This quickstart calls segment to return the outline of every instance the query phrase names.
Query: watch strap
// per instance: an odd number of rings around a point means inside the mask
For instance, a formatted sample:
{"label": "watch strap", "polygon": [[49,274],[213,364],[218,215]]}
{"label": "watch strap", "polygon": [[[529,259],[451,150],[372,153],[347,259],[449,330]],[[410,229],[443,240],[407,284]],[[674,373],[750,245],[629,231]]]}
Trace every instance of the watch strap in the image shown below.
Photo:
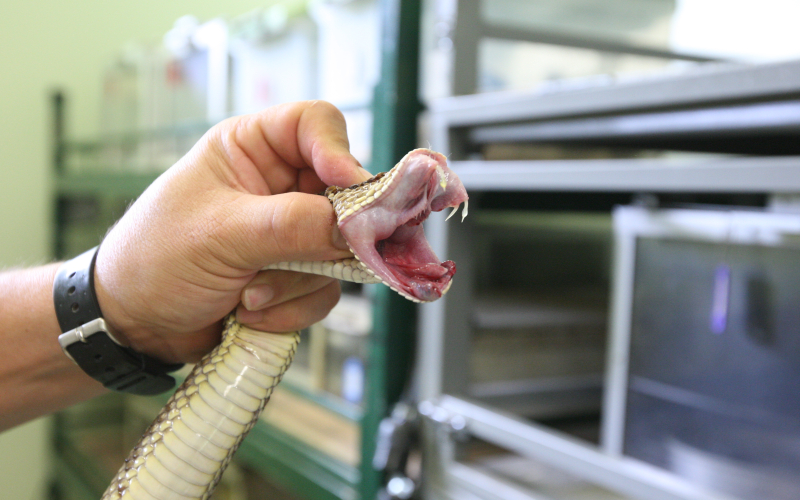
{"label": "watch strap", "polygon": [[63,264],[57,272],[54,282],[53,295],[57,319],[63,333],[59,337],[59,343],[67,355],[89,375],[99,381],[106,387],[112,390],[144,395],[158,394],[174,387],[175,379],[166,373],[179,369],[183,364],[168,364],[121,345],[108,325],[102,317],[94,286],[94,268],[98,246]]}
{"label": "watch strap", "polygon": [[57,272],[54,282],[53,295],[57,318],[62,332],[67,332],[102,316],[94,287],[94,267],[99,247],[95,247],[74,258],[63,263]]}

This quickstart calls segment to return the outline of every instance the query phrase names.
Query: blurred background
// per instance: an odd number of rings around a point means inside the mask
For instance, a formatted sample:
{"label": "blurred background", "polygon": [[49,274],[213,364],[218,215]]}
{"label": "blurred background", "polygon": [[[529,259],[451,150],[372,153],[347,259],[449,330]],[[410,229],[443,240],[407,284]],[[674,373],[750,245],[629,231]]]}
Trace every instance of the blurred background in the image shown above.
{"label": "blurred background", "polygon": [[[798,243],[800,239],[800,63],[799,4],[786,0],[334,0],[143,2],[14,3],[0,7],[0,111],[0,267],[29,266],[69,257],[95,245],[132,200],[221,119],[289,101],[325,98],[344,112],[353,154],[373,172],[388,170],[409,148],[428,147],[445,152],[470,193],[470,216],[462,225],[434,216],[425,225],[438,256],[457,261],[460,275],[446,300],[416,309],[377,287],[345,284],[343,299],[328,319],[307,329],[294,366],[213,499],[505,499],[787,499],[800,497],[800,376]],[[0,485],[5,499],[97,499],[130,447],[164,401],[113,394],[0,434]]]}

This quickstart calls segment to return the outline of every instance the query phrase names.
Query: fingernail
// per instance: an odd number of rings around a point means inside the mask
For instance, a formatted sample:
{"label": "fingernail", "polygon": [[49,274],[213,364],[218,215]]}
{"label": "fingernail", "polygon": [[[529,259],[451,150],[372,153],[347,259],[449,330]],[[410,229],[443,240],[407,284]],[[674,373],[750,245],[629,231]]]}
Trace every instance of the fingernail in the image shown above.
{"label": "fingernail", "polygon": [[337,225],[334,225],[333,232],[333,246],[338,249],[345,250],[349,250],[349,246],[348,246],[347,242],[339,229]]}
{"label": "fingernail", "polygon": [[275,292],[272,286],[265,284],[260,284],[258,285],[254,285],[245,289],[242,296],[242,302],[245,308],[250,311],[254,311],[259,309],[266,305],[269,301],[273,299]]}
{"label": "fingernail", "polygon": [[245,324],[252,324],[262,322],[264,315],[263,311],[250,311],[246,309],[242,308],[238,308],[237,313],[237,319],[240,323]]}

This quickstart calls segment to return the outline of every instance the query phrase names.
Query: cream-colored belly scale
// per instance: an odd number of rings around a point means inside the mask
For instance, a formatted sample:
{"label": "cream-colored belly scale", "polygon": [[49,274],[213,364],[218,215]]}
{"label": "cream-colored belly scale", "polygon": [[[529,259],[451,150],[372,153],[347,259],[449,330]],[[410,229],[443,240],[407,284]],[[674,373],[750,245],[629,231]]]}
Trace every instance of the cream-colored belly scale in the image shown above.
{"label": "cream-colored belly scale", "polygon": [[[255,423],[292,360],[299,340],[299,333],[275,334],[255,331],[238,323],[233,314],[226,319],[221,343],[197,364],[132,451],[104,494],[102,500],[130,499],[135,500],[206,500],[211,494],[240,443]],[[267,269],[283,269],[323,275],[339,279],[363,283],[379,282],[357,259],[348,259],[339,261],[282,263],[273,265]]]}

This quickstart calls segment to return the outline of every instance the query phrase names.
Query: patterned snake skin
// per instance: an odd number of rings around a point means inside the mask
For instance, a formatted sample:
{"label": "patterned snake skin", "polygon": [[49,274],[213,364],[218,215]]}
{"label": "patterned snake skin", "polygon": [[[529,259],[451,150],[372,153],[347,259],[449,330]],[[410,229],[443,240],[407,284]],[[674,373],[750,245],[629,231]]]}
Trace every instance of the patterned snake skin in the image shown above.
{"label": "patterned snake skin", "polygon": [[[292,361],[299,339],[298,333],[274,334],[255,331],[238,323],[232,313],[225,321],[221,343],[197,364],[131,452],[103,496],[101,500],[206,500],[211,496],[223,473],[243,439],[258,420],[273,391]],[[386,191],[410,156],[437,155],[437,161],[444,161],[442,156],[426,150],[414,150],[390,171],[376,176],[363,183],[346,189],[331,187],[325,193],[333,205],[340,225],[353,214],[370,205]],[[317,274],[360,283],[374,283],[385,282],[361,261],[357,258],[323,262],[286,262],[273,265],[266,269],[280,269]],[[423,301],[389,283],[385,283],[415,302]],[[440,183],[444,189],[446,177]]]}

